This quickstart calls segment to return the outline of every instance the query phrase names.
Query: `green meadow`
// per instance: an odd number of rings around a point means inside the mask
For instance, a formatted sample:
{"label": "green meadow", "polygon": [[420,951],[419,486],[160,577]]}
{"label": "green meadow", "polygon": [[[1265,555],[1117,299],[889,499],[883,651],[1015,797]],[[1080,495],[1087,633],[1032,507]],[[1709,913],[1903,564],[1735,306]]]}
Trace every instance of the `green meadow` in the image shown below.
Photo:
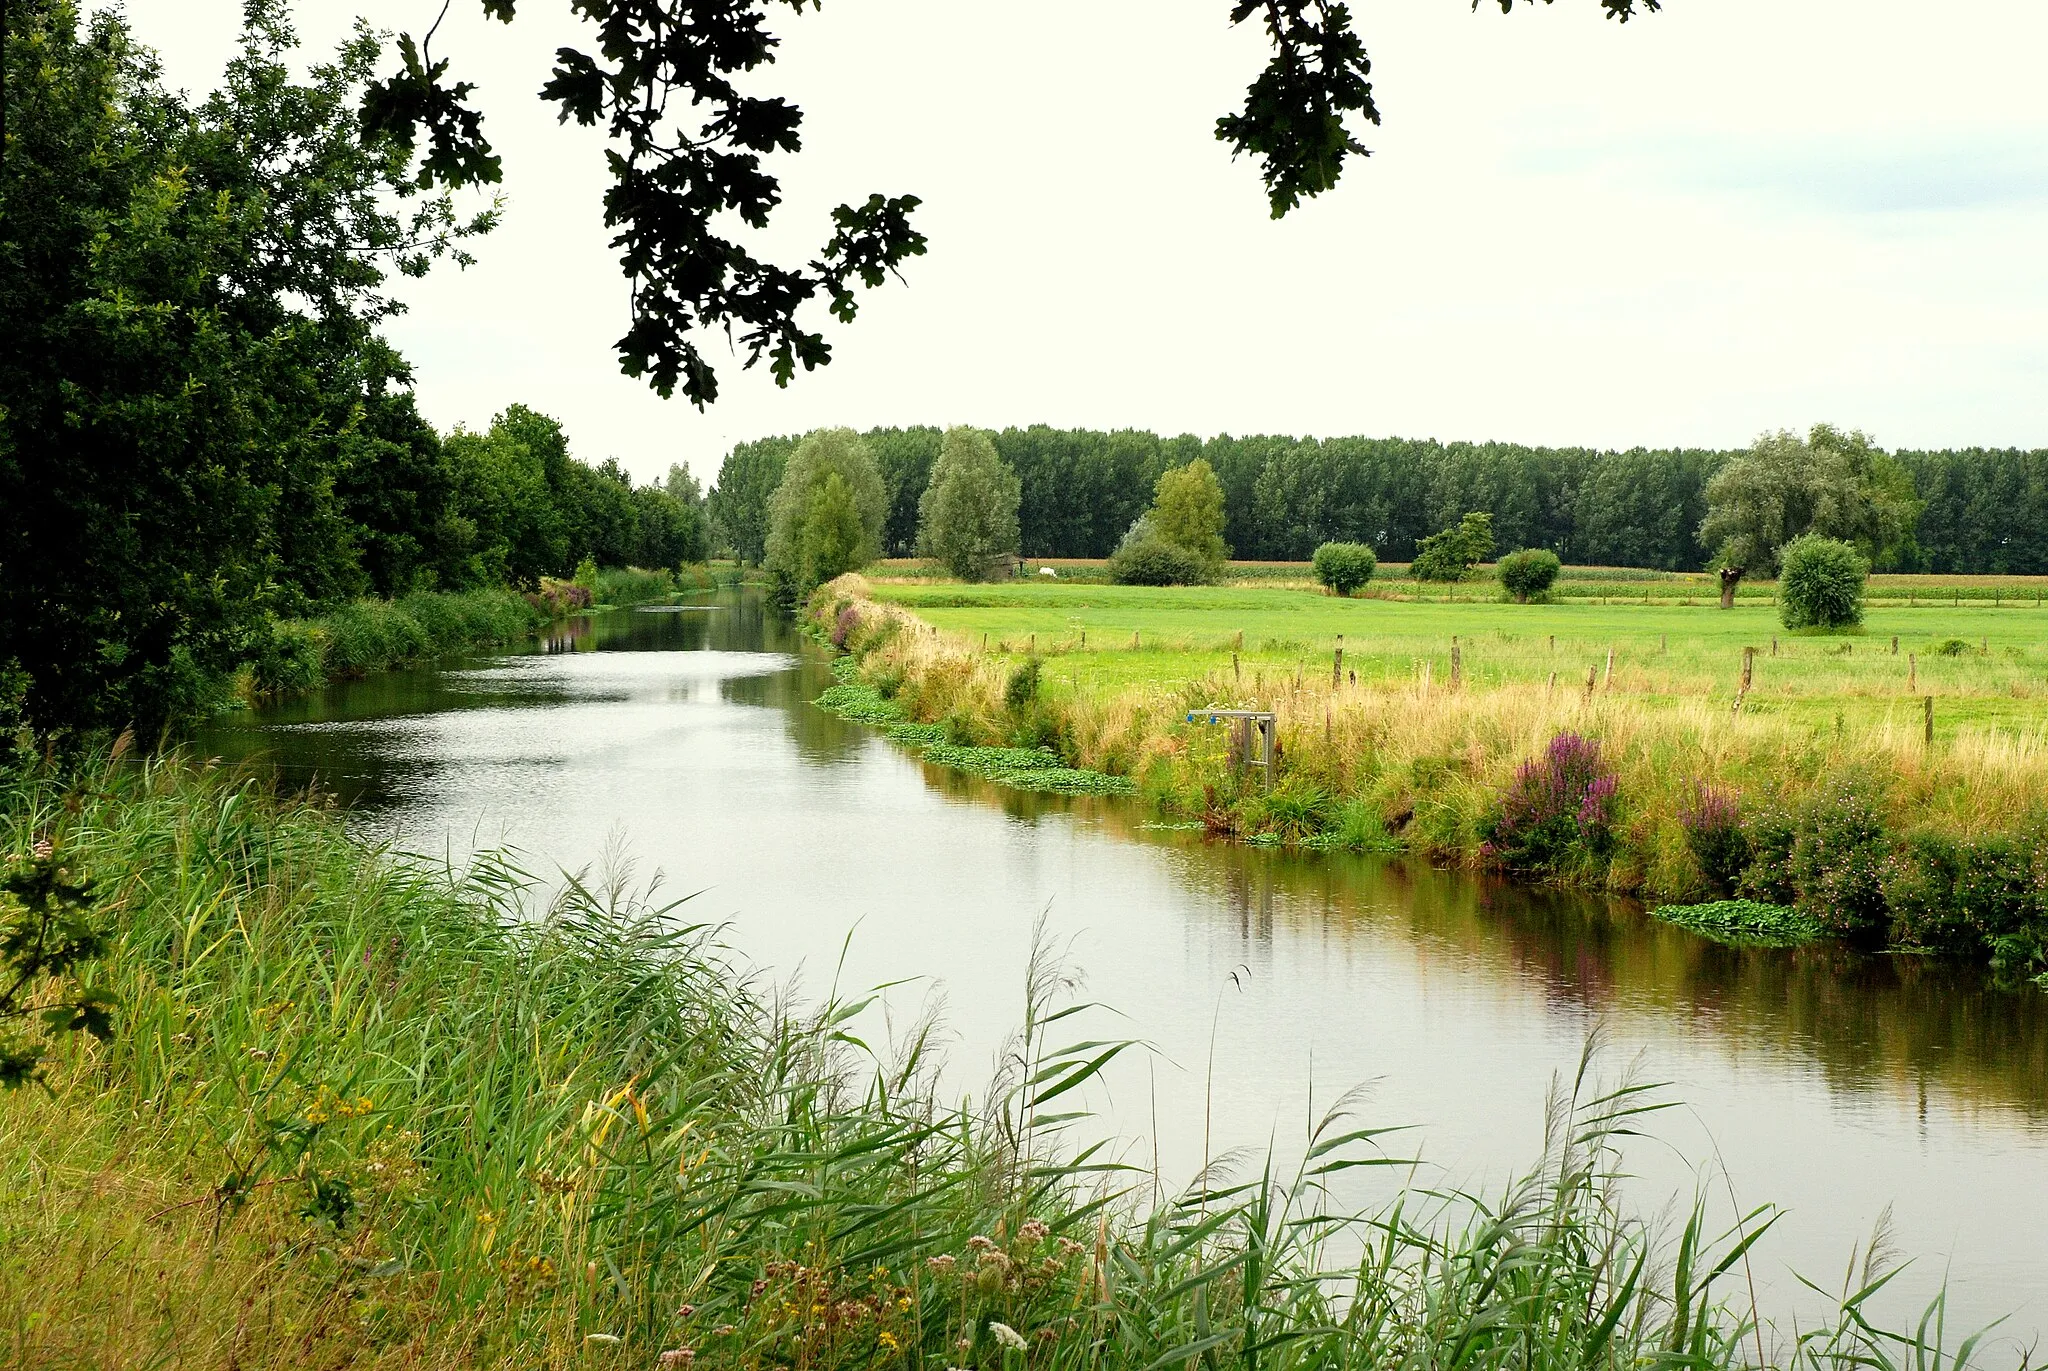
{"label": "green meadow", "polygon": [[1089,693],[1179,684],[1234,669],[1252,694],[1299,674],[1327,681],[1342,636],[1343,670],[1360,684],[1450,680],[1454,642],[1467,688],[1531,682],[1583,692],[1591,672],[1596,690],[1622,693],[1637,701],[1733,700],[1741,686],[1745,649],[1756,649],[1744,711],[1844,727],[1920,717],[1923,696],[1935,696],[1937,733],[1963,725],[2029,730],[2039,726],[2048,697],[2048,610],[2016,597],[1999,607],[1967,595],[1961,604],[1874,605],[1860,631],[1828,636],[1784,631],[1768,602],[1743,601],[1725,612],[1712,603],[1566,598],[1550,604],[1517,605],[1494,598],[1485,584],[1457,587],[1458,599],[1339,599],[1316,590],[1252,584],[1163,588],[1048,582],[979,586],[875,582],[874,596],[992,653],[1043,656],[1046,678]]}

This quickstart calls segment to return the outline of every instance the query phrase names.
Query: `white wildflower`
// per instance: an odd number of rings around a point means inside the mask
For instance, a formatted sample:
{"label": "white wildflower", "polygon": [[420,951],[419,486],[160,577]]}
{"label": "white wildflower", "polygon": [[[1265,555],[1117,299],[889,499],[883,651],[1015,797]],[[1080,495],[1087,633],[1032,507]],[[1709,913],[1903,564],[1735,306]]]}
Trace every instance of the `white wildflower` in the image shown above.
{"label": "white wildflower", "polygon": [[1010,1350],[1023,1351],[1028,1347],[1023,1336],[1008,1324],[998,1321],[992,1321],[989,1325],[989,1330],[999,1344]]}

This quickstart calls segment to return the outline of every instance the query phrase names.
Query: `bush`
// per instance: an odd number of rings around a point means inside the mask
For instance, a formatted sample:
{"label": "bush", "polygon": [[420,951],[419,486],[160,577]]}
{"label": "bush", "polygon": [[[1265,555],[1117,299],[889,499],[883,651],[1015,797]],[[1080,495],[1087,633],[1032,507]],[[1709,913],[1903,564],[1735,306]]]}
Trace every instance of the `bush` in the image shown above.
{"label": "bush", "polygon": [[1040,660],[1034,656],[1028,658],[1011,672],[1006,683],[1004,695],[1006,705],[1013,713],[1027,708],[1037,697],[1040,680]]}
{"label": "bush", "polygon": [[286,694],[313,689],[324,681],[323,647],[324,636],[315,625],[302,621],[282,621],[275,623],[251,664],[251,683],[257,692],[263,694]]}
{"label": "bush", "polygon": [[1805,534],[1789,543],[1784,550],[1779,589],[1780,618],[1786,628],[1838,629],[1858,625],[1862,622],[1864,585],[1870,565],[1848,542]]}
{"label": "bush", "polygon": [[1554,737],[1542,758],[1522,764],[1499,809],[1486,823],[1481,855],[1515,871],[1551,871],[1581,856],[1604,858],[1612,848],[1612,824],[1618,779],[1601,757],[1598,742],[1569,732]]}
{"label": "bush", "polygon": [[1502,586],[1516,603],[1525,604],[1548,593],[1561,569],[1560,559],[1553,553],[1544,549],[1529,549],[1509,554],[1500,559],[1497,571]]}
{"label": "bush", "polygon": [[1485,512],[1472,512],[1465,515],[1457,527],[1444,530],[1421,539],[1410,565],[1410,576],[1417,580],[1449,583],[1463,580],[1474,563],[1484,561],[1493,551],[1492,514]]}
{"label": "bush", "polygon": [[1679,812],[1688,847],[1708,884],[1719,895],[1732,890],[1752,858],[1751,844],[1741,827],[1737,798],[1702,781],[1693,800]]}
{"label": "bush", "polygon": [[1340,596],[1349,596],[1366,584],[1376,571],[1376,557],[1371,547],[1361,543],[1327,542],[1317,547],[1313,554],[1312,566],[1317,581]]}
{"label": "bush", "polygon": [[1155,586],[1209,584],[1214,580],[1213,571],[1204,560],[1180,545],[1153,534],[1143,533],[1122,543],[1108,561],[1112,581],[1118,584]]}
{"label": "bush", "polygon": [[849,601],[841,604],[837,611],[829,637],[834,647],[843,651],[847,650],[852,636],[860,627],[860,615],[858,607]]}
{"label": "bush", "polygon": [[1867,786],[1854,780],[1836,780],[1811,797],[1800,810],[1785,868],[1796,894],[1796,905],[1833,933],[1852,938],[1867,937],[1885,928],[1887,908],[1882,886],[1892,847],[1884,829],[1880,807]]}
{"label": "bush", "polygon": [[1939,834],[1915,834],[1887,865],[1882,886],[1891,915],[1893,941],[1934,951],[1970,955],[1990,954],[1999,969],[2028,974],[2048,960],[2048,864],[2044,862],[2039,834],[2029,841],[1996,836],[1958,841]]}

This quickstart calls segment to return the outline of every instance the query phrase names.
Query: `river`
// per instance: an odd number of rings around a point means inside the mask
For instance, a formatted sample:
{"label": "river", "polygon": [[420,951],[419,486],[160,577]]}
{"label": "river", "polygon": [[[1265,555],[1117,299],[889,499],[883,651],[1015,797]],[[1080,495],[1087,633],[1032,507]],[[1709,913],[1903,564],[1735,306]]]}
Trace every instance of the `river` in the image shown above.
{"label": "river", "polygon": [[1093,1102],[1133,1159],[1185,1180],[1208,1151],[1297,1147],[1311,1109],[1367,1082],[1366,1123],[1414,1125],[1387,1148],[1427,1158],[1421,1181],[1496,1187],[1539,1155],[1545,1098],[1597,1029],[1602,1077],[1664,1082],[1674,1102],[1628,1150],[1632,1196],[1652,1210],[1703,1185],[1721,1210],[1772,1201],[1790,1211],[1761,1247],[1755,1273],[1766,1311],[1811,1307],[1790,1272],[1837,1288],[1852,1250],[1888,1214],[1895,1247],[1916,1259],[1895,1287],[1915,1306],[1947,1278],[1951,1329],[2005,1319],[1999,1336],[2030,1344],[2048,1324],[2048,993],[1998,990],[1973,969],[1828,951],[1737,951],[1699,941],[1618,902],[1531,891],[1394,857],[1285,855],[1150,827],[1134,801],[1022,795],[938,769],[808,703],[831,681],[828,660],[749,593],[728,591],[667,612],[616,611],[573,622],[527,650],[375,676],[216,723],[198,741],[203,751],[336,792],[359,829],[435,857],[510,845],[543,880],[583,868],[688,897],[674,917],[715,922],[768,989],[792,985],[808,998],[900,980],[875,1031],[905,1031],[923,1003],[941,1002],[951,1038],[949,1088],[973,1092],[1022,1011],[1024,970],[1040,920],[1102,1011],[1091,1037],[1137,1036],[1153,1050],[1125,1058]]}

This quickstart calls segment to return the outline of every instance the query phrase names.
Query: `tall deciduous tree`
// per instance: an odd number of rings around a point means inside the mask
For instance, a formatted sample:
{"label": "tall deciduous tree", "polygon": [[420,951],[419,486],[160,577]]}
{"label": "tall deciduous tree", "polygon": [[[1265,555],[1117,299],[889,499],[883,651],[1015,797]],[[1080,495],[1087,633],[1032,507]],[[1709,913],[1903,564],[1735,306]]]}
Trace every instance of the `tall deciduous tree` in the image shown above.
{"label": "tall deciduous tree", "polygon": [[919,553],[939,562],[960,579],[974,581],[990,579],[1018,552],[1020,483],[1016,474],[1003,462],[986,432],[959,426],[947,430],[928,485],[920,501]]}
{"label": "tall deciduous tree", "polygon": [[740,562],[759,564],[764,560],[770,523],[769,506],[798,440],[791,437],[771,437],[735,445],[724,459],[716,483],[707,500],[716,540],[723,542]]}
{"label": "tall deciduous tree", "polygon": [[[769,504],[769,525],[764,560],[779,602],[790,607],[824,580],[867,564],[878,555],[888,498],[876,462],[858,434],[848,429],[829,429],[808,434],[791,455]],[[825,495],[829,477],[835,477],[844,489],[843,501],[858,515],[858,536],[848,538],[838,486]]]}
{"label": "tall deciduous tree", "polygon": [[1186,465],[1164,471],[1156,481],[1153,507],[1149,517],[1153,530],[1161,537],[1185,549],[1212,570],[1221,566],[1231,553],[1222,536],[1225,520],[1223,492],[1214,469],[1207,460],[1198,458]]}
{"label": "tall deciduous tree", "polygon": [[[69,0],[15,4],[4,32],[6,147],[0,173],[0,587],[0,672],[11,658],[27,679],[25,712],[42,728],[161,727],[191,710],[267,629],[268,612],[355,591],[363,583],[347,502],[377,498],[343,477],[351,459],[378,456],[364,422],[379,391],[406,378],[375,329],[396,307],[381,291],[390,269],[415,274],[489,219],[459,225],[447,200],[421,195],[406,177],[407,155],[389,136],[362,137],[354,116],[380,47],[365,29],[301,82],[286,65],[293,39],[279,3],[256,0],[222,90],[197,106],[163,88],[153,56],[133,43],[119,14],[103,11],[87,22]],[[410,555],[393,542],[382,551],[401,563]]]}
{"label": "tall deciduous tree", "polygon": [[1783,548],[1797,536],[1810,533],[1850,543],[1868,560],[1879,563],[1897,555],[1910,536],[1919,508],[1909,473],[1897,462],[1876,449],[1861,431],[1843,432],[1824,424],[1815,426],[1805,438],[1785,430],[1760,436],[1748,451],[1724,466],[1706,486],[1707,512],[1699,527],[1699,543],[1712,550],[1720,573],[1722,607],[1731,607],[1741,578],[1751,570],[1776,571]]}

